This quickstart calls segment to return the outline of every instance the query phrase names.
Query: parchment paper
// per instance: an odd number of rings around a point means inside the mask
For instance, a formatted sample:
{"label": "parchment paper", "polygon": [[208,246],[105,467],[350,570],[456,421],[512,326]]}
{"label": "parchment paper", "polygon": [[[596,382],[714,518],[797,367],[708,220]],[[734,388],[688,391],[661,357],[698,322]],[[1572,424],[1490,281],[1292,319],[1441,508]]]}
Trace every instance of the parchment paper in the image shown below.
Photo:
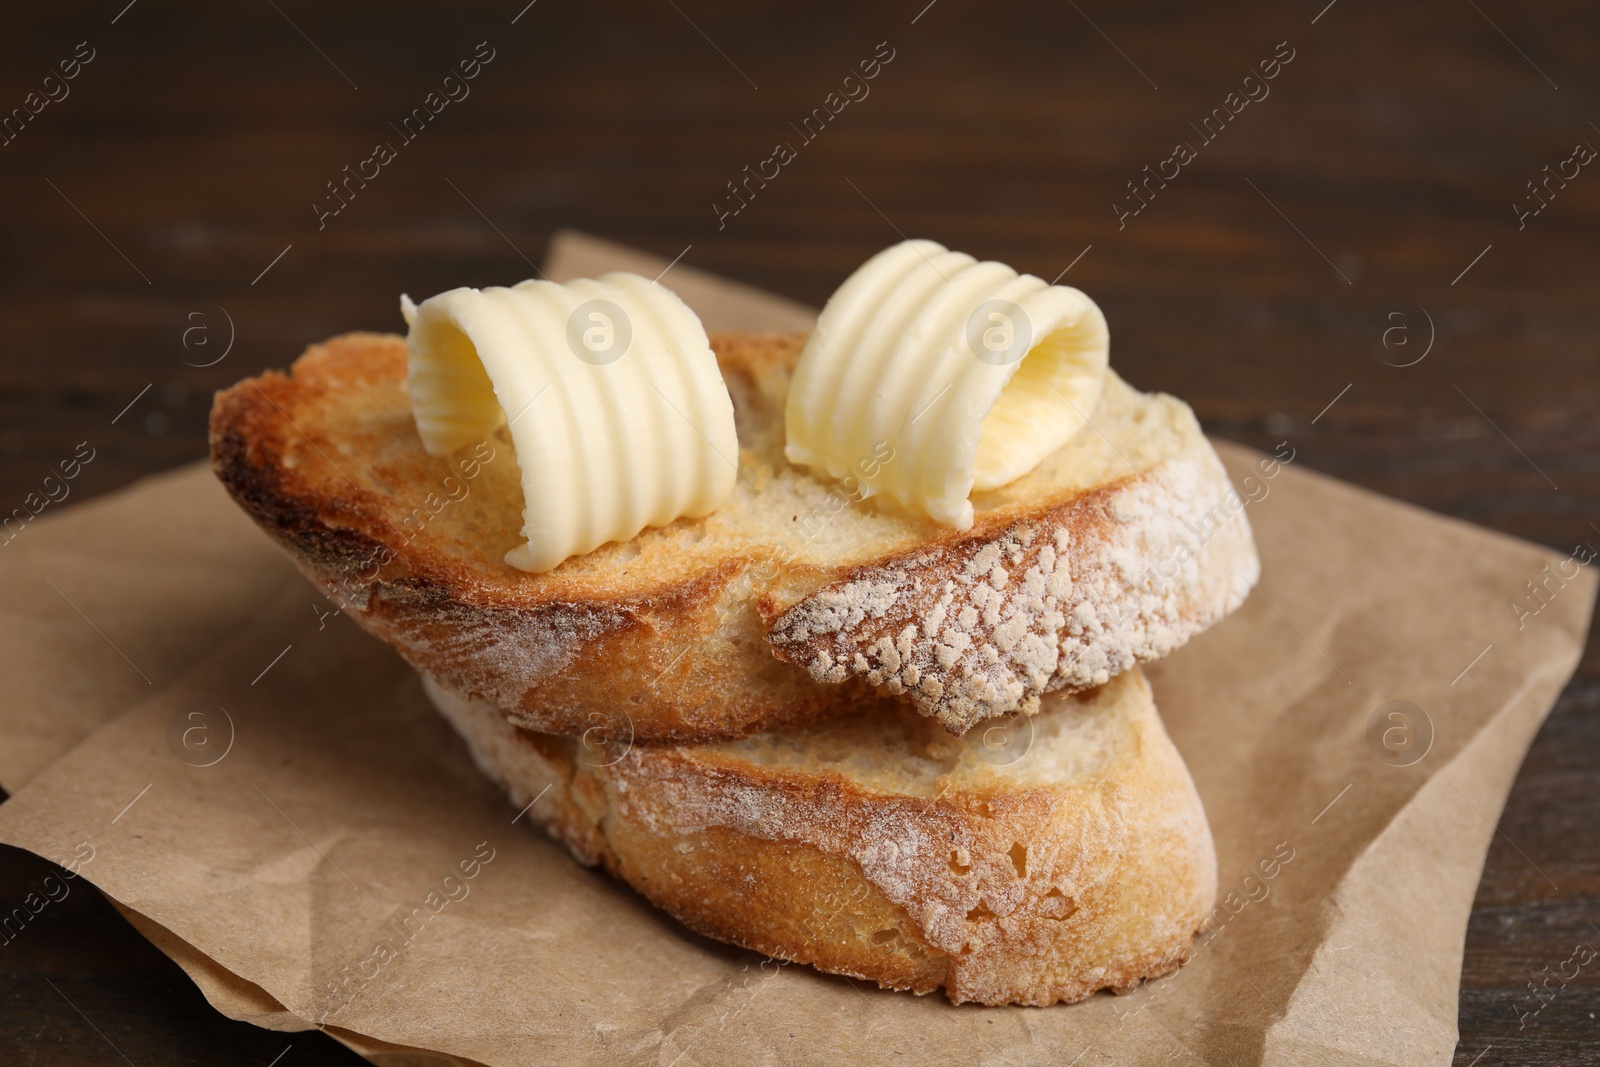
{"label": "parchment paper", "polygon": [[[1546,605],[1521,628],[1509,602],[1564,556],[1366,493],[1309,472],[1299,460],[1280,470],[1247,510],[1264,559],[1261,588],[1237,614],[1150,670],[1163,716],[1198,783],[1218,844],[1221,909],[1187,967],[1128,996],[1047,1009],[952,1007],[939,994],[918,999],[762,958],[690,935],[623,885],[576,865],[483,780],[398,656],[338,615],[240,515],[203,469],[179,472],[39,523],[0,555],[0,652],[7,679],[0,701],[0,839],[79,869],[188,972],[219,1011],[281,1030],[321,1026],[374,1061],[393,1067],[425,1063],[850,1064],[1449,1063],[1465,925],[1495,820],[1526,748],[1580,655],[1596,585],[1588,569],[1547,588]],[[620,266],[653,274],[663,263],[566,235],[551,246],[554,277]],[[687,284],[668,274],[712,327],[762,322],[737,292],[730,312],[704,276]],[[1256,452],[1218,445],[1237,482],[1259,470]],[[778,327],[805,326],[804,315],[780,301]],[[198,724],[203,732],[205,767],[181,732]]]}

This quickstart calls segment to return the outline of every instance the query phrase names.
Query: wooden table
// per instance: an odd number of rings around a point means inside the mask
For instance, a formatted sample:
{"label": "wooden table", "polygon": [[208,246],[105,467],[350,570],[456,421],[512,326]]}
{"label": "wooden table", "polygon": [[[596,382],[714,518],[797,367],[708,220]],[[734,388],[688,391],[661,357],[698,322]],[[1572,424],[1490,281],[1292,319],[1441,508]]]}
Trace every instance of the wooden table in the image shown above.
{"label": "wooden table", "polygon": [[[98,452],[73,489],[77,501],[202,455],[210,392],[264,366],[284,366],[307,342],[351,328],[398,329],[397,296],[528,277],[553,229],[573,225],[818,305],[862,258],[905,235],[926,236],[1090,291],[1113,323],[1115,364],[1131,382],[1186,397],[1213,433],[1264,448],[1292,436],[1305,464],[1366,487],[1567,551],[1584,538],[1600,546],[1600,177],[1574,146],[1600,144],[1596,15],[1578,0],[1179,4],[905,2],[757,5],[707,0],[591,5],[565,0],[390,6],[108,0],[8,12],[0,38],[0,108],[46,105],[6,129],[0,171],[6,225],[0,232],[0,501],[13,506],[83,440]],[[1492,845],[1467,937],[1457,1064],[1600,1063],[1600,961],[1585,968],[1535,1017],[1527,987],[1600,931],[1600,660],[1595,644],[1528,756]],[[76,894],[0,955],[0,1061],[25,1064],[274,1062],[284,1067],[360,1061],[320,1035],[281,1035],[226,1021],[98,896]],[[48,865],[12,850],[0,855],[0,900],[20,899]],[[444,81],[477,54],[475,78]],[[794,158],[765,164],[784,143]]]}

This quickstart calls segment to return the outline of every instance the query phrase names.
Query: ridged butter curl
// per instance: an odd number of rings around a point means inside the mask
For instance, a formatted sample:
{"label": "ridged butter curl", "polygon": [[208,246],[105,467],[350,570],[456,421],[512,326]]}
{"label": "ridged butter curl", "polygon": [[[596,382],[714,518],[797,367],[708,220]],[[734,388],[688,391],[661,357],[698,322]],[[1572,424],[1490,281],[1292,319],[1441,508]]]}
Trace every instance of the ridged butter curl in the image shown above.
{"label": "ridged butter curl", "polygon": [[[997,262],[981,262],[931,241],[914,239],[891,247],[869,259],[831,296],[796,366],[787,401],[787,459],[840,479],[854,479],[863,495],[885,494],[947,526],[963,531],[973,525],[972,492],[998,488],[1026,474],[1085,427],[1098,401],[1108,364],[1109,337],[1105,319],[1095,303],[1077,289],[1052,285]],[[891,462],[870,463],[888,445]]]}
{"label": "ridged butter curl", "polygon": [[506,553],[507,564],[540,573],[609,542],[630,540],[643,529],[709,513],[730,494],[737,472],[738,450],[732,404],[701,322],[671,290],[635,274],[619,272],[563,284],[531,279],[510,288],[456,288],[415,305],[402,296],[408,329],[408,384],[417,430],[428,453],[443,456],[483,439],[507,422],[524,492],[524,543]]}

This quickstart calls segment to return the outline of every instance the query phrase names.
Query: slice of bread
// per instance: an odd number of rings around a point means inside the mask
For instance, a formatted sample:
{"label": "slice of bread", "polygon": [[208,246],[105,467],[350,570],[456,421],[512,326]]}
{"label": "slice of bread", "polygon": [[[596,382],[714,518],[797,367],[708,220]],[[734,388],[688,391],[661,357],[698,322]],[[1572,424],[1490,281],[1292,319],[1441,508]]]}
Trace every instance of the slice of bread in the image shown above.
{"label": "slice of bread", "polygon": [[1088,693],[1046,696],[1039,714],[955,738],[900,703],[876,698],[827,723],[707,745],[653,746],[565,738],[517,728],[494,706],[454,695],[425,679],[429,697],[466,740],[480,767],[585,865],[601,864],[694,931],[772,956],[922,994],[942,986],[955,1003],[1044,1005],[1076,1001],[1107,987],[1120,992],[1179,967],[1215,898],[1216,862],[1209,827],[1187,769],[1164,731],[1142,673],[1135,669]]}
{"label": "slice of bread", "polygon": [[218,393],[210,420],[213,467],[233,497],[286,548],[303,571],[421,671],[510,711],[528,728],[574,736],[596,727],[650,742],[716,740],[825,718],[871,686],[903,697],[956,733],[991,715],[1037,709],[1041,693],[1092,687],[1144,660],[1162,656],[1242,603],[1259,569],[1246,519],[1226,502],[1233,488],[1187,406],[1172,397],[1138,393],[1111,375],[1088,428],[1023,479],[974,497],[976,525],[961,534],[877,498],[861,501],[783,460],[783,412],[789,374],[806,335],[713,334],[712,343],[734,402],[742,468],[732,496],[705,519],[681,520],[569,560],[544,575],[521,572],[502,560],[521,537],[520,471],[505,430],[449,459],[428,456],[415,431],[406,390],[406,342],[395,335],[351,334],[310,348],[287,375],[270,372]]}

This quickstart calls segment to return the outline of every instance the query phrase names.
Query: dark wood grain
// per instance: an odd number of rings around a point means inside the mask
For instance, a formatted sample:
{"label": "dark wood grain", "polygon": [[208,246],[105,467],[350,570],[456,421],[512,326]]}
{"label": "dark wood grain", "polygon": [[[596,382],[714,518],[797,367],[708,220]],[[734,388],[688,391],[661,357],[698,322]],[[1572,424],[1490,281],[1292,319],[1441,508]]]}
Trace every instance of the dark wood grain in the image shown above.
{"label": "dark wood grain", "polygon": [[[861,258],[908,233],[1053,277],[1081,254],[1067,278],[1100,301],[1116,334],[1115,363],[1132,383],[1185,396],[1212,432],[1261,447],[1292,437],[1306,465],[1414,503],[1566,550],[1600,528],[1600,168],[1586,167],[1520,230],[1512,204],[1581,140],[1600,146],[1600,10],[1579,0],[1370,2],[981,4],[966,0],[765,5],[717,0],[581,5],[572,0],[484,4],[241,4],[111,0],[27,6],[0,15],[0,114],[22,101],[81,40],[96,49],[64,100],[49,105],[0,151],[0,324],[0,497],[8,510],[81,440],[99,451],[73,491],[80,500],[201,455],[210,392],[339,330],[398,327],[396,295],[527,277],[555,227],[586,229],[818,304]],[[1600,648],[1593,640],[1578,675],[1531,749],[1490,850],[1466,942],[1457,1064],[1600,1063],[1600,964],[1589,965],[1533,1018],[1527,985],[1600,934]],[[87,891],[0,953],[0,1058],[9,1063],[265,1063],[292,1042],[282,1067],[356,1060],[316,1034],[285,1038],[221,1019],[172,965]],[[354,165],[481,40],[496,50],[464,101],[450,105],[321,231],[312,204],[346,164]],[[1180,140],[1284,40],[1295,58],[1196,159],[1121,228],[1111,204]],[[885,40],[895,53],[869,88],[808,144],[792,128]],[[720,229],[713,204],[779,141],[797,148],[797,159]],[[0,896],[17,897],[46,867],[9,850],[0,856]],[[210,368],[226,336],[223,308],[237,327],[231,354]],[[1405,322],[1411,344],[1384,348],[1384,329]],[[185,329],[207,325],[211,346],[184,348]]]}

